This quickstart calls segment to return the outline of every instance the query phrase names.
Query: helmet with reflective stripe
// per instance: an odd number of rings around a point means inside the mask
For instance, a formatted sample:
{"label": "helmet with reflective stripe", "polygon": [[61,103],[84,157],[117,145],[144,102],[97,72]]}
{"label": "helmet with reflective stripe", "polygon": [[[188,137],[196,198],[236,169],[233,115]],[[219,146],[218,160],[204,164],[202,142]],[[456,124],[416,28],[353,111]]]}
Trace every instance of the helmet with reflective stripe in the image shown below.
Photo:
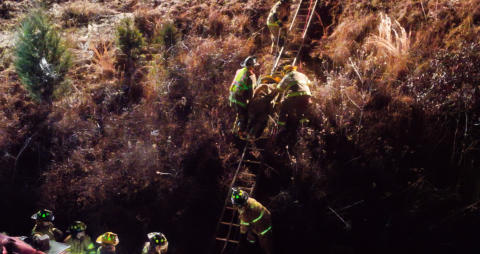
{"label": "helmet with reflective stripe", "polygon": [[31,219],[43,221],[50,221],[50,222],[54,221],[55,216],[54,218],[53,212],[47,209],[44,209],[40,210],[36,213],[31,216]]}
{"label": "helmet with reflective stripe", "polygon": [[248,193],[244,192],[244,191],[237,188],[232,188],[232,193],[231,198],[232,204],[239,206],[241,206],[245,205],[249,197]]}
{"label": "helmet with reflective stripe", "polygon": [[87,227],[85,223],[81,221],[75,221],[71,226],[70,224],[69,231],[71,233],[76,233],[80,232],[85,231]]}
{"label": "helmet with reflective stripe", "polygon": [[250,67],[258,65],[256,56],[249,56],[241,63],[241,67]]}
{"label": "helmet with reflective stripe", "polygon": [[96,242],[99,244],[114,245],[114,246],[118,245],[119,241],[118,235],[114,233],[110,232],[107,232],[97,237]]}
{"label": "helmet with reflective stripe", "polygon": [[147,235],[147,236],[151,245],[156,246],[164,246],[166,243],[167,245],[167,240],[164,234],[159,232],[152,232],[148,234]]}

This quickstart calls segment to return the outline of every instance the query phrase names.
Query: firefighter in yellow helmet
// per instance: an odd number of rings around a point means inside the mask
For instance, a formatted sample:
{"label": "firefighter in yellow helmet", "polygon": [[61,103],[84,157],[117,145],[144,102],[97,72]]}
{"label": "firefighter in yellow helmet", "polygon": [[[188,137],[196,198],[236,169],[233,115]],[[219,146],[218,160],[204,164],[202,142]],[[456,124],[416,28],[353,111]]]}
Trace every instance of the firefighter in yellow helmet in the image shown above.
{"label": "firefighter in yellow helmet", "polygon": [[288,20],[288,18],[290,11],[290,0],[280,0],[274,4],[274,5],[271,9],[269,14],[267,18],[267,27],[269,28],[271,35],[272,43],[271,50],[272,54],[276,43],[278,48],[283,44],[286,37],[287,28],[285,24]]}
{"label": "firefighter in yellow helmet", "polygon": [[87,227],[86,224],[81,221],[75,221],[69,228],[67,231],[70,234],[65,238],[64,243],[70,245],[70,254],[96,254],[96,250],[95,246],[90,237],[90,236],[86,235],[85,231]]}
{"label": "firefighter in yellow helmet", "polygon": [[280,93],[283,93],[283,99],[280,108],[280,114],[278,124],[288,131],[293,131],[297,129],[299,123],[306,121],[308,121],[311,116],[310,106],[311,92],[309,87],[312,83],[305,74],[298,72],[294,66],[288,65],[283,68],[283,78],[277,86]]}
{"label": "firefighter in yellow helmet", "polygon": [[247,127],[248,115],[248,104],[252,97],[253,93],[254,84],[256,84],[256,76],[254,72],[254,68],[257,64],[255,56],[249,56],[243,61],[241,65],[241,69],[237,70],[235,77],[230,87],[230,97],[229,95],[230,106],[234,108],[236,112],[236,120],[234,128],[234,132],[238,134],[240,137],[245,136],[245,131]]}
{"label": "firefighter in yellow helmet", "polygon": [[148,241],[144,245],[142,252],[142,254],[163,254],[167,253],[168,249],[168,242],[164,234],[159,232],[152,232],[147,235]]}
{"label": "firefighter in yellow helmet", "polygon": [[232,193],[231,200],[233,204],[237,209],[239,213],[240,225],[240,233],[244,235],[246,234],[247,241],[253,244],[256,243],[256,239],[258,239],[260,246],[266,254],[271,254],[273,250],[271,216],[270,211],[257,201],[249,196],[248,193],[236,188],[232,188]]}
{"label": "firefighter in yellow helmet", "polygon": [[118,235],[114,233],[110,232],[107,232],[97,237],[96,241],[100,246],[97,250],[97,254],[115,254],[116,252],[116,246],[118,245],[119,241]]}
{"label": "firefighter in yellow helmet", "polygon": [[53,212],[47,209],[42,209],[36,213],[31,216],[31,219],[35,220],[35,225],[32,231],[32,237],[35,239],[44,235],[48,235],[51,240],[59,241],[59,242],[63,240],[63,232],[60,230],[54,227],[53,222],[55,218]]}

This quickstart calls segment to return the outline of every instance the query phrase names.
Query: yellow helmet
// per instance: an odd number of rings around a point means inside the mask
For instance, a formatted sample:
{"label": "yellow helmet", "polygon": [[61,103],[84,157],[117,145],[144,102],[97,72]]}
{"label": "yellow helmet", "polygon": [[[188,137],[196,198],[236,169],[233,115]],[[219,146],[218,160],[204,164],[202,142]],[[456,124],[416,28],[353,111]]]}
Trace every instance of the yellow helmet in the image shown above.
{"label": "yellow helmet", "polygon": [[285,75],[290,72],[295,71],[297,70],[297,66],[287,65],[285,66],[284,66],[282,70],[282,74]]}
{"label": "yellow helmet", "polygon": [[114,233],[110,232],[107,232],[97,237],[96,242],[99,244],[114,245],[114,246],[118,245],[119,241],[118,235]]}
{"label": "yellow helmet", "polygon": [[268,75],[262,76],[260,80],[260,84],[264,84],[279,83],[281,81],[281,77],[279,75],[275,75],[275,74],[273,75]]}

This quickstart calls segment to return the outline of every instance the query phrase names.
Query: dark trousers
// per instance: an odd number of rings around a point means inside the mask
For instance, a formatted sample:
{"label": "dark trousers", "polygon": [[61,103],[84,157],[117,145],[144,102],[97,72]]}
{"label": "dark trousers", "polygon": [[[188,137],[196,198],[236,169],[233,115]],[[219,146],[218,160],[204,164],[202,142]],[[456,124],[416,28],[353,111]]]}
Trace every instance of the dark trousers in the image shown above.
{"label": "dark trousers", "polygon": [[234,103],[232,106],[236,112],[237,116],[236,122],[235,124],[237,128],[238,126],[238,131],[245,132],[246,128],[247,128],[248,118],[248,109],[239,105]]}
{"label": "dark trousers", "polygon": [[298,96],[287,98],[283,102],[280,107],[280,112],[279,121],[286,123],[286,130],[290,131],[294,131],[298,128],[299,122],[302,118],[307,118],[307,119],[311,118],[310,101],[310,96],[304,95],[302,96]]}

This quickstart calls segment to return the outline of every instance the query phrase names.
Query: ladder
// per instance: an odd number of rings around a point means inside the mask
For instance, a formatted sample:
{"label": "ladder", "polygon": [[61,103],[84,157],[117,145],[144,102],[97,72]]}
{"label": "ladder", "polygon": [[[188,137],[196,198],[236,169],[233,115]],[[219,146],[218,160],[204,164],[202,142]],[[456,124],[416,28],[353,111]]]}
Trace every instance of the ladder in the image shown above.
{"label": "ladder", "polygon": [[[248,143],[243,150],[239,163],[232,180],[221,214],[216,231],[214,248],[212,253],[215,254],[237,253],[240,245],[240,227],[237,209],[233,207],[230,201],[230,191],[232,187],[236,187],[248,193],[252,198],[255,188],[257,175],[249,171],[247,167],[242,167],[242,163],[262,164],[262,163],[248,160],[244,161],[245,154],[248,148]],[[282,64],[288,63],[294,66],[297,62],[297,60],[303,46],[319,0],[298,0],[297,4],[287,35],[291,36],[294,41],[301,40],[300,47],[291,43],[281,48],[272,68],[271,75],[275,72],[278,66]]]}
{"label": "ladder", "polygon": [[227,197],[226,198],[217,227],[215,239],[214,254],[237,253],[240,243],[240,227],[237,209],[233,207],[230,201],[230,190],[232,187],[236,187],[246,192],[252,197],[255,189],[257,175],[249,171],[246,167],[241,167],[244,160],[245,154],[248,148],[248,143],[244,149],[241,158],[234,176],[229,188]]}
{"label": "ladder", "polygon": [[275,60],[274,64],[272,68],[271,73],[272,74],[276,71],[278,67],[284,64],[289,64],[295,66],[297,63],[311,24],[319,1],[317,0],[298,0],[297,8],[296,9],[287,32],[287,36],[290,37],[288,41],[293,42],[301,41],[300,45],[296,45],[295,43],[285,43],[280,50]]}

